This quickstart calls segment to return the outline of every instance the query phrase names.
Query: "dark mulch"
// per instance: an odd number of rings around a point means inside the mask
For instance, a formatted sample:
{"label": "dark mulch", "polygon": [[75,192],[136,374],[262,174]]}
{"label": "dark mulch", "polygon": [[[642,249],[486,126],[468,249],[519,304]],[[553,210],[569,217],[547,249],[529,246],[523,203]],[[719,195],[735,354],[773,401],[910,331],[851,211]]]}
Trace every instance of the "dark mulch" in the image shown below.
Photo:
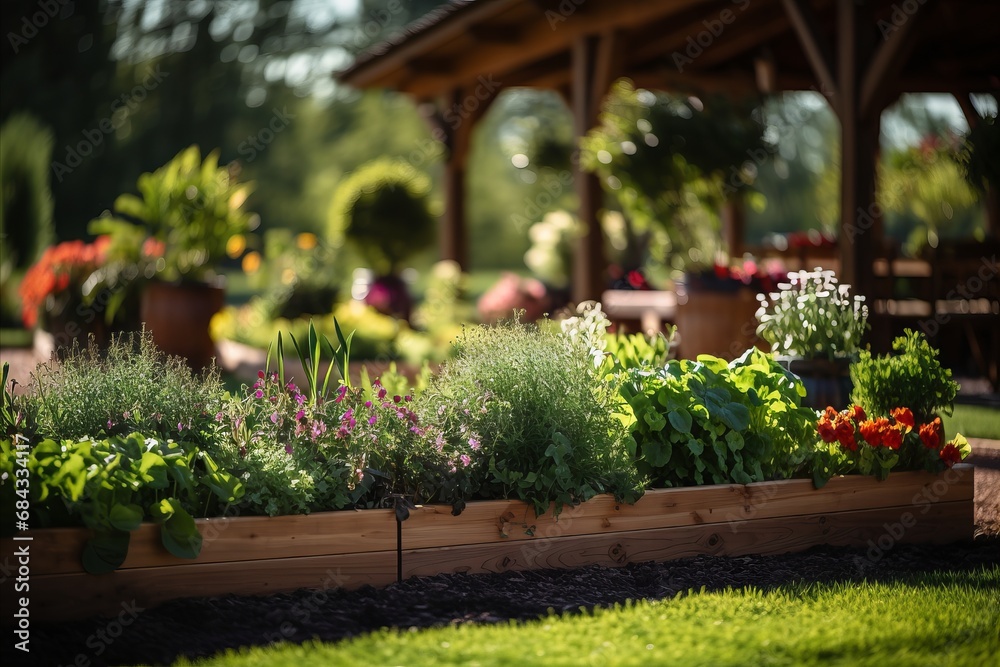
{"label": "dark mulch", "polygon": [[[756,586],[766,588],[797,581],[848,582],[905,578],[931,571],[969,571],[986,567],[1000,567],[1000,537],[995,535],[946,546],[899,546],[884,555],[859,549],[822,547],[798,554],[730,558],[702,556],[663,563],[634,564],[617,570],[596,567],[480,575],[446,575],[410,580],[378,590],[368,587],[353,591],[300,591],[263,597],[229,597],[180,600],[140,613],[124,627],[101,620],[32,627],[30,665],[170,663],[181,656],[207,656],[231,647],[259,645],[281,640],[300,642],[308,639],[337,640],[384,627],[404,628],[535,619],[549,612],[573,612],[583,607],[606,606],[627,600],[667,598],[690,589]],[[4,642],[4,653],[11,651],[10,640]],[[72,604],[72,591],[67,591],[67,604]]]}

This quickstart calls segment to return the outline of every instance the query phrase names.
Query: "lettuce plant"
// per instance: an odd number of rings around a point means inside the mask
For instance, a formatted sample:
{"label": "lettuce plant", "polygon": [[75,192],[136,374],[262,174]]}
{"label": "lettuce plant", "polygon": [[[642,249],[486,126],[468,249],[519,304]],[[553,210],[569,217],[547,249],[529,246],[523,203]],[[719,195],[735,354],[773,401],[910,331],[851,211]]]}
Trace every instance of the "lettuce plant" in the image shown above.
{"label": "lettuce plant", "polygon": [[753,348],[729,364],[725,360],[707,355],[699,356],[698,361],[672,360],[660,369],[630,368],[620,390],[627,404],[628,422],[637,469],[641,475],[648,477],[654,487],[670,487],[714,483],[747,483],[791,476],[802,467],[809,454],[804,444],[814,438],[812,431],[815,414],[800,403],[805,392],[800,382],[765,353]]}

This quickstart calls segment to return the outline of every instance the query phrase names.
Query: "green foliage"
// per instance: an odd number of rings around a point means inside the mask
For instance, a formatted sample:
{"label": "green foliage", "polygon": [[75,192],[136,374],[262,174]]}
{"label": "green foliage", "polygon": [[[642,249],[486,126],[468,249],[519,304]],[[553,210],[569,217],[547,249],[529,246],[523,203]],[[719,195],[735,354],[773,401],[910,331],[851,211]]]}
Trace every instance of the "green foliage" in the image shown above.
{"label": "green foliage", "polygon": [[442,499],[455,503],[460,510],[466,499],[488,497],[519,498],[533,505],[540,515],[554,502],[557,515],[565,505],[579,503],[605,491],[630,500],[637,498],[639,485],[624,448],[625,430],[612,413],[617,400],[611,387],[594,376],[593,356],[587,346],[561,333],[505,322],[493,327],[471,327],[458,339],[455,357],[446,363],[423,395],[418,408],[429,439],[434,440],[453,466],[453,476],[443,482]]}
{"label": "green foliage", "polygon": [[853,385],[852,402],[861,406],[869,415],[888,415],[894,408],[909,407],[920,424],[928,422],[940,412],[950,416],[959,385],[951,379],[951,370],[942,367],[938,358],[938,351],[932,347],[921,333],[906,329],[903,336],[894,339],[893,348],[898,354],[874,356],[868,351],[862,351],[858,360],[851,365],[850,372]]}
{"label": "green foliage", "polygon": [[210,437],[211,419],[221,388],[218,371],[213,367],[200,376],[194,374],[181,359],[167,357],[155,347],[149,334],[114,337],[103,356],[93,341],[85,350],[75,346],[67,351],[62,363],[39,366],[33,375],[29,392],[21,398],[28,419],[36,424],[38,437],[60,440],[78,439],[103,435],[122,435],[137,431],[163,439],[181,436],[203,444]]}
{"label": "green foliage", "polygon": [[54,236],[52,192],[49,183],[49,170],[54,142],[53,132],[33,116],[25,113],[19,113],[9,117],[0,128],[0,242],[3,248],[3,257],[0,263],[0,282],[4,281],[14,268],[26,268],[40,257],[44,248],[50,244]]}
{"label": "green foliage", "polygon": [[904,252],[917,256],[930,241],[944,237],[958,237],[971,234],[978,225],[977,191],[963,176],[953,148],[941,139],[931,136],[920,145],[889,153],[879,164],[877,201],[889,215],[886,232],[891,235],[900,235],[902,224],[910,222]]}
{"label": "green foliage", "polygon": [[[192,516],[217,514],[243,495],[243,487],[239,481],[219,467],[213,459],[192,442],[167,440],[132,433],[100,439],[43,440],[30,449],[30,456],[17,458],[15,445],[9,440],[0,442],[0,469],[5,473],[2,491],[8,503],[12,495],[25,502],[30,491],[30,506],[37,518],[30,525],[41,527],[79,522],[93,531],[83,554],[83,564],[88,573],[102,573],[116,570],[126,558],[130,535],[145,519],[160,524],[163,545],[174,556],[194,559],[200,551],[202,541]],[[26,466],[30,474],[28,487],[15,489],[13,481],[18,470]]]}
{"label": "green foliage", "polygon": [[749,108],[737,109],[721,97],[695,102],[693,98],[633,89],[631,83],[623,80],[615,85],[604,107],[600,124],[581,141],[581,159],[586,168],[598,174],[605,189],[614,196],[631,223],[641,232],[651,231],[657,256],[677,268],[709,264],[716,248],[719,225],[718,212],[726,199],[735,196],[751,182],[753,171],[743,168],[748,156],[759,152],[767,156],[761,141],[762,127],[752,119]]}
{"label": "green foliage", "polygon": [[862,340],[867,328],[868,307],[864,304],[864,296],[850,295],[850,285],[839,285],[833,271],[802,271],[789,274],[789,283],[781,285],[779,291],[769,295],[770,302],[762,295],[758,295],[761,305],[757,312],[759,323],[757,334],[771,345],[772,352],[783,355],[811,359],[823,358],[831,360],[836,358],[855,357],[861,349]]}
{"label": "green foliage", "polygon": [[436,222],[429,203],[431,183],[428,177],[403,160],[378,159],[363,166],[348,177],[338,187],[331,202],[329,228],[331,244],[340,245],[344,239],[350,241],[379,275],[396,274],[402,267],[402,262],[433,244],[436,231]]}
{"label": "green foliage", "polygon": [[[645,667],[649,665],[742,667],[752,665],[794,665],[802,667],[876,667],[889,664],[913,666],[937,664],[970,667],[992,664],[1000,648],[996,630],[1000,620],[996,589],[1000,584],[1000,567],[988,565],[976,570],[937,571],[897,580],[783,584],[765,589],[745,587],[716,591],[690,590],[660,599],[571,611],[524,623],[462,624],[411,631],[388,629],[333,643],[310,642],[235,649],[198,663],[199,667],[317,667],[329,665],[398,665],[443,667],[465,665],[542,665],[560,667],[599,664],[611,667]],[[195,664],[183,658],[177,665],[185,667]]]}
{"label": "green foliage", "polygon": [[663,367],[672,356],[672,346],[676,328],[671,326],[667,334],[657,333],[654,338],[642,333],[625,334],[621,333],[607,334],[605,350],[611,359],[623,369],[650,367]]}
{"label": "green foliage", "polygon": [[[331,378],[334,367],[338,370],[342,383],[350,387],[349,365],[350,361],[350,346],[354,331],[345,338],[337,320],[333,317],[333,325],[339,344],[335,350],[329,339],[324,334],[318,334],[314,322],[310,319],[307,337],[300,344],[293,334],[289,334],[300,363],[304,370],[309,405],[314,406],[327,400],[329,395]],[[279,331],[275,350],[279,382],[285,384],[283,338]],[[321,374],[321,365],[325,356],[327,360],[326,374]],[[269,371],[272,349],[268,348],[266,367]]]}
{"label": "green foliage", "polygon": [[[110,234],[112,238],[135,235],[133,220],[147,235],[165,244],[161,273],[168,280],[186,279],[203,280],[209,277],[226,256],[227,245],[231,237],[249,231],[253,217],[242,208],[253,187],[250,183],[238,184],[235,168],[218,167],[218,150],[208,154],[203,161],[198,146],[192,146],[177,154],[171,161],[154,172],[142,174],[136,183],[140,196],[125,193],[117,198],[114,206],[116,215],[99,218],[91,224],[91,232]],[[121,248],[123,244],[117,244],[112,248]]]}
{"label": "green foliage", "polygon": [[814,412],[799,405],[805,392],[800,382],[765,353],[753,348],[731,363],[708,355],[699,356],[698,361],[672,360],[660,369],[630,368],[620,390],[631,412],[629,423],[638,471],[657,487],[668,487],[715,483],[748,483],[793,476],[808,458],[808,451],[802,444],[813,438]]}

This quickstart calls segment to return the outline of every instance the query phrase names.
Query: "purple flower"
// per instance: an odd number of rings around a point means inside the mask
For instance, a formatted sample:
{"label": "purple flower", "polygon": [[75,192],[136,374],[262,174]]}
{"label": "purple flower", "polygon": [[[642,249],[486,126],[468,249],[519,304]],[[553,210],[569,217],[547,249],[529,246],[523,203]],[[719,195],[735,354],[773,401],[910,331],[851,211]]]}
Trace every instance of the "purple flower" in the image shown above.
{"label": "purple flower", "polygon": [[178,422],[177,427],[178,432],[179,432],[183,431],[184,427],[184,425],[182,422]]}
{"label": "purple flower", "polygon": [[375,425],[377,421],[376,414],[375,416],[374,414],[369,417],[368,421],[369,425]]}
{"label": "purple flower", "polygon": [[305,396],[304,395],[300,393],[296,393],[294,399],[295,397],[296,402],[300,405],[304,404],[305,400]]}
{"label": "purple flower", "polygon": [[305,414],[303,410],[299,410],[296,414],[295,416],[295,420],[298,421],[302,420],[305,418]]}
{"label": "purple flower", "polygon": [[394,395],[393,398],[394,403],[400,403],[402,399],[399,395]]}
{"label": "purple flower", "polygon": [[412,396],[410,395],[406,395],[403,399],[407,402],[411,402],[412,400]]}
{"label": "purple flower", "polygon": [[353,408],[349,408],[344,414],[341,418],[341,421],[347,421],[352,419],[354,411]]}
{"label": "purple flower", "polygon": [[372,403],[371,401],[366,401],[363,405],[367,408],[371,408],[373,404]]}
{"label": "purple flower", "polygon": [[474,451],[478,451],[481,447],[481,442],[475,437],[470,437],[468,442],[470,446]]}
{"label": "purple flower", "polygon": [[259,399],[263,398],[263,393],[261,389],[257,389],[254,395],[256,397],[255,398]]}
{"label": "purple flower", "polygon": [[106,428],[110,430],[113,426],[114,425],[112,421],[110,419],[107,421]]}
{"label": "purple flower", "polygon": [[286,454],[291,455],[293,452],[292,446],[290,444],[286,444],[284,448],[286,453]]}
{"label": "purple flower", "polygon": [[387,394],[386,390],[384,389],[380,389],[377,396],[380,399],[384,399]]}
{"label": "purple flower", "polygon": [[338,403],[342,401],[346,394],[348,389],[346,385],[341,385],[338,390],[338,394],[334,401],[334,402]]}

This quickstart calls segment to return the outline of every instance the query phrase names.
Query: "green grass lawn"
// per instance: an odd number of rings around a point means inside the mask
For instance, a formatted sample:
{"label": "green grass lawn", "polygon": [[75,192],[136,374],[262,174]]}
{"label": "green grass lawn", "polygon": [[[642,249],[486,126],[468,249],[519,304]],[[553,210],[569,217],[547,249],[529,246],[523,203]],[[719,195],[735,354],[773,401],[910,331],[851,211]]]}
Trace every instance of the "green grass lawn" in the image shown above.
{"label": "green grass lawn", "polygon": [[1000,440],[1000,408],[974,405],[957,404],[951,417],[943,417],[946,436],[950,438],[956,433],[960,433],[967,437]]}
{"label": "green grass lawn", "polygon": [[478,665],[614,666],[687,665],[743,666],[748,665],[862,665],[899,667],[905,665],[995,665],[1000,646],[1000,567],[972,573],[936,573],[906,582],[788,586],[769,591],[743,589],[719,592],[690,592],[669,600],[636,603],[574,615],[557,616],[522,624],[453,627],[410,631],[382,631],[335,644],[283,645],[232,652],[195,664],[233,667],[266,666],[308,667],[312,665]]}

